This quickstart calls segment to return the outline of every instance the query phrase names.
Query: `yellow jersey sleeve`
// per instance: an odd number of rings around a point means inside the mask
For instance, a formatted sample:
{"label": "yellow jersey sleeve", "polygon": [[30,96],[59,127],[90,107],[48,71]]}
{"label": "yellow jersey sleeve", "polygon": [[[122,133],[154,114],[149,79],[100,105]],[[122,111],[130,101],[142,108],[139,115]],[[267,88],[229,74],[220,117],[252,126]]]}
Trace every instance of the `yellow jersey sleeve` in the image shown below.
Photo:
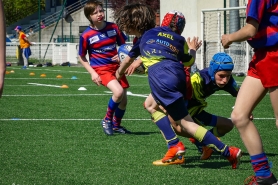
{"label": "yellow jersey sleeve", "polygon": [[203,89],[203,80],[199,73],[197,72],[191,76],[191,82],[193,90],[192,99],[189,101],[191,102],[189,105],[189,113],[192,117],[193,116],[200,113],[207,105],[207,103],[205,100],[204,93],[202,89]]}
{"label": "yellow jersey sleeve", "polygon": [[195,58],[189,54],[189,48],[186,42],[185,41],[184,49],[184,53],[185,55],[183,59],[182,58],[182,63],[183,63],[185,67],[189,67],[193,65],[195,61]]}

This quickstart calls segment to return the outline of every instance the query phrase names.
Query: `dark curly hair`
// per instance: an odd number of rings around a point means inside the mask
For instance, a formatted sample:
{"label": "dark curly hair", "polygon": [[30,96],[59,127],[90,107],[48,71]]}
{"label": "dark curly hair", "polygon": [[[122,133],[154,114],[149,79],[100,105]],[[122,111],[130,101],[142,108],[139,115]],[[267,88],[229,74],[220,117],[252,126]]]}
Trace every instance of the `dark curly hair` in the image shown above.
{"label": "dark curly hair", "polygon": [[132,30],[136,30],[141,34],[150,29],[155,27],[156,23],[155,22],[155,12],[147,5],[136,3],[132,4],[130,4],[125,6],[118,10],[115,14],[115,21],[119,28],[119,29],[128,33]]}

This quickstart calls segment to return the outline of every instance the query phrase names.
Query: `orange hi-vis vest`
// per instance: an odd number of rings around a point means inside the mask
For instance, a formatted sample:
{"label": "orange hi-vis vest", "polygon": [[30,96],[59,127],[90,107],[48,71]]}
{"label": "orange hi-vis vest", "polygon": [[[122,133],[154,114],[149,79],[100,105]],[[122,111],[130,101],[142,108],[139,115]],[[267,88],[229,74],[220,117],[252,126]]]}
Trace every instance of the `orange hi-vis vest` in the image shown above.
{"label": "orange hi-vis vest", "polygon": [[22,49],[30,47],[30,45],[28,41],[27,43],[24,39],[26,36],[24,32],[20,31],[19,34],[19,40],[20,48],[22,48]]}

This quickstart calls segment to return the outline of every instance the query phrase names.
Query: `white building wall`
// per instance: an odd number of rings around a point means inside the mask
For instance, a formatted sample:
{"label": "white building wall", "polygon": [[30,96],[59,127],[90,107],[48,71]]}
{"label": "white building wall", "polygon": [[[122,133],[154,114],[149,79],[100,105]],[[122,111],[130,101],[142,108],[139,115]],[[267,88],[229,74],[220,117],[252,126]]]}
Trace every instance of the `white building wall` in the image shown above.
{"label": "white building wall", "polygon": [[[171,0],[173,1],[165,0],[160,0],[160,20],[162,21],[163,18],[166,13],[172,10],[176,10],[182,12],[184,15],[186,19],[186,23],[185,28],[182,34],[185,38],[190,37],[197,36],[201,39],[201,10],[204,9],[208,9],[223,8],[224,6],[224,0]],[[200,49],[198,50],[196,61],[197,66],[199,69],[201,65],[200,54]]]}
{"label": "white building wall", "polygon": [[186,20],[186,24],[185,29],[182,35],[185,37],[199,36],[200,38],[201,30],[201,11],[202,9],[223,8],[224,4],[223,2],[224,0],[178,0],[169,1],[171,2],[170,4],[168,0],[160,0],[160,20],[162,21],[163,17],[168,11],[175,10],[182,12],[185,16]]}

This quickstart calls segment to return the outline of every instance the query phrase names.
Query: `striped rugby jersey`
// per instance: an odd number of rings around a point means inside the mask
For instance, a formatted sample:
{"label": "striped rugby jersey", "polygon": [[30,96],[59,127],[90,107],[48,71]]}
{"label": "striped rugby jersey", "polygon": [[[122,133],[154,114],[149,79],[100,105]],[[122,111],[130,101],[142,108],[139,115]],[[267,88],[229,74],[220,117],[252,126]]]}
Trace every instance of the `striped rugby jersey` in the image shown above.
{"label": "striped rugby jersey", "polygon": [[109,64],[116,63],[111,58],[116,55],[117,55],[117,48],[116,44],[120,46],[120,45],[125,44],[126,37],[123,32],[121,32],[116,24],[110,22],[106,22],[106,26],[102,29],[100,30],[96,30],[90,27],[90,26],[84,31],[80,37],[79,51],[79,55],[84,57],[88,53],[89,57],[89,61],[91,66],[94,67],[104,66]]}
{"label": "striped rugby jersey", "polygon": [[252,18],[258,21],[259,25],[258,31],[256,35],[252,38],[249,39],[248,42],[252,48],[261,48],[266,47],[273,46],[278,44],[278,0],[248,0],[248,3],[246,11],[246,14],[247,22],[249,18]]}

